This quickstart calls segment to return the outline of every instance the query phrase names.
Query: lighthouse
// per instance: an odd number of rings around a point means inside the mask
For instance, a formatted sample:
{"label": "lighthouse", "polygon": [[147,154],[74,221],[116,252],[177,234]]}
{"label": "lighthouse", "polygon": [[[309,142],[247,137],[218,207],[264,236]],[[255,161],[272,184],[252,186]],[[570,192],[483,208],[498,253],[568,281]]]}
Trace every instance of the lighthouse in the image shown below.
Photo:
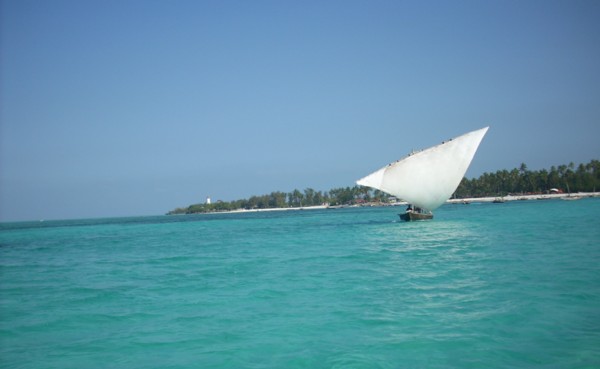
{"label": "lighthouse", "polygon": [[208,197],[206,199],[206,204],[209,205],[211,204],[211,199],[212,198]]}

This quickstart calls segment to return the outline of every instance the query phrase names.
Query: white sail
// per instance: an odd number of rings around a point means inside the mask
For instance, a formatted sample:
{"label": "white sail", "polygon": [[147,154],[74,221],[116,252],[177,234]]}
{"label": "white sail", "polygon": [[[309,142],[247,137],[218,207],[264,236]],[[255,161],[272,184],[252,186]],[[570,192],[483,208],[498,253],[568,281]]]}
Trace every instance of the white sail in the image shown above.
{"label": "white sail", "polygon": [[460,183],[469,166],[480,143],[489,127],[478,129],[430,148],[410,155],[386,166],[357,181],[358,185],[371,187],[393,195],[418,207],[431,211],[437,208],[450,198]]}

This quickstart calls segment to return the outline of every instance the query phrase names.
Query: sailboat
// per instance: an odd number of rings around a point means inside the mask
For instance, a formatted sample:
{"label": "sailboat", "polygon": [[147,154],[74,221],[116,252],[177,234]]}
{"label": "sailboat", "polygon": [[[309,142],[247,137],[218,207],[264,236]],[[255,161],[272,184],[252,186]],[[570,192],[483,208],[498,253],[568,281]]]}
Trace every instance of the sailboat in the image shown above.
{"label": "sailboat", "polygon": [[367,186],[387,193],[410,203],[405,213],[400,214],[400,218],[407,221],[433,219],[433,211],[449,199],[460,183],[489,127],[485,127],[465,134],[424,150],[415,152],[376,171],[357,181],[358,185]]}
{"label": "sailboat", "polygon": [[570,190],[568,183],[566,183],[568,193],[567,197],[561,197],[562,200],[569,200],[573,201],[574,200],[578,200],[582,198],[579,196],[572,196]]}

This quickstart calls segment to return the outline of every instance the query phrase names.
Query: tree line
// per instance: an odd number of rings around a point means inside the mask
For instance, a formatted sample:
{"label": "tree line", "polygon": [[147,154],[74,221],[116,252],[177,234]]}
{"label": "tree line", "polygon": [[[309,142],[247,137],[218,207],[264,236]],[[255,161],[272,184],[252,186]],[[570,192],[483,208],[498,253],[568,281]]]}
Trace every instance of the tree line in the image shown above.
{"label": "tree line", "polygon": [[223,201],[219,201],[209,204],[195,204],[185,208],[178,208],[171,211],[167,214],[188,214],[210,212],[229,211],[241,209],[251,210],[256,209],[281,208],[298,208],[311,206],[328,205],[332,206],[339,205],[349,205],[366,202],[389,202],[391,196],[381,191],[375,190],[360,186],[335,188],[325,192],[315,190],[311,188],[307,188],[303,191],[296,189],[291,192],[272,192],[268,194],[227,202]]}
{"label": "tree line", "polygon": [[[453,197],[458,198],[463,198],[493,196],[504,196],[510,194],[546,193],[554,188],[567,192],[595,192],[596,188],[600,188],[600,160],[593,160],[586,164],[580,164],[576,166],[573,162],[567,165],[553,166],[548,170],[529,171],[525,163],[510,171],[506,170],[500,170],[494,173],[483,173],[480,177],[471,179],[463,178]],[[327,204],[331,206],[340,205],[350,205],[366,203],[388,203],[393,200],[392,196],[381,191],[362,186],[336,188],[323,192],[308,188],[302,191],[296,189],[290,192],[282,192],[278,191],[263,195],[228,202],[224,201],[219,201],[209,204],[196,204],[172,210],[167,214],[185,214],[228,211],[243,209],[251,210],[256,209],[300,207],[316,206]]]}
{"label": "tree line", "polygon": [[464,177],[455,193],[455,198],[494,196],[504,196],[510,194],[545,193],[554,188],[565,192],[594,192],[600,188],[600,160],[592,160],[588,163],[576,165],[572,162],[567,165],[553,166],[549,170],[545,169],[530,171],[523,162],[518,169],[496,171],[495,173],[484,173],[478,178],[468,179]]}

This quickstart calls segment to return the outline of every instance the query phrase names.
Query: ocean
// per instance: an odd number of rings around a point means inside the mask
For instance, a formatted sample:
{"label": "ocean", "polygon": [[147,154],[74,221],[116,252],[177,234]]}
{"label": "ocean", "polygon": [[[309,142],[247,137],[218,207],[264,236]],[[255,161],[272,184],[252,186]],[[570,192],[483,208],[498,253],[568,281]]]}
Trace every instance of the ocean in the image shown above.
{"label": "ocean", "polygon": [[496,204],[445,205],[436,211],[434,221],[404,223],[396,216],[404,207],[387,207],[57,221],[0,224],[0,368],[470,368],[600,368],[600,197],[575,201],[518,201]]}

